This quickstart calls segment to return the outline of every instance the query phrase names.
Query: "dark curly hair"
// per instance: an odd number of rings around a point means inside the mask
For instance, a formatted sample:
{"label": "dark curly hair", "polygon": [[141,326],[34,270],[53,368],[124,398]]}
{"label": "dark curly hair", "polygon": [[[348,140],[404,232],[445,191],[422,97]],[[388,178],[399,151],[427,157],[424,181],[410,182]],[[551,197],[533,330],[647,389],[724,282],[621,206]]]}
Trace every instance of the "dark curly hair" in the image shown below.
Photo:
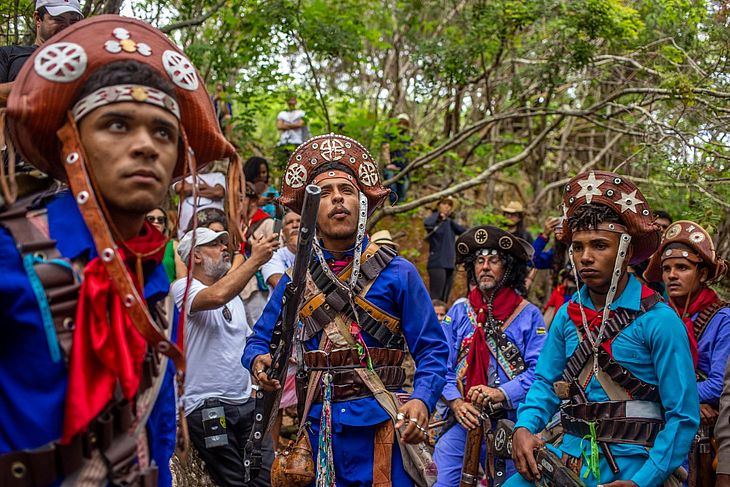
{"label": "dark curly hair", "polygon": [[174,87],[160,72],[148,65],[132,60],[126,60],[122,61],[116,61],[103,66],[97,70],[87,79],[77,95],[76,100],[77,101],[99,89],[104,87],[124,84],[134,84],[141,85],[157,89],[176,99],[176,95]]}
{"label": "dark curly hair", "polygon": [[572,232],[586,230],[594,230],[600,223],[612,223],[625,224],[617,213],[609,207],[604,205],[590,204],[585,204],[576,209],[572,216],[567,219],[568,226]]}
{"label": "dark curly hair", "polygon": [[[527,295],[526,280],[529,271],[528,270],[527,262],[518,259],[511,255],[498,250],[497,254],[500,258],[503,264],[505,271],[505,277],[500,287],[508,287],[513,289],[518,294],[523,297]],[[473,252],[465,259],[464,263],[467,273],[467,282],[479,283],[478,282],[474,267],[477,257],[477,253]]]}

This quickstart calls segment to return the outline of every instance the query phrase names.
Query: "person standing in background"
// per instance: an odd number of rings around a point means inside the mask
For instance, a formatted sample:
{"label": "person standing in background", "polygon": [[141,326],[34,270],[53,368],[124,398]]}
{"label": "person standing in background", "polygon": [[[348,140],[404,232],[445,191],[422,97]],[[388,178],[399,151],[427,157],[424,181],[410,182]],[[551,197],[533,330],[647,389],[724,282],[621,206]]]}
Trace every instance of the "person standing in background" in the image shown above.
{"label": "person standing in background", "polygon": [[466,229],[451,218],[454,208],[454,201],[451,197],[441,198],[431,215],[424,220],[424,224],[427,234],[425,238],[429,244],[429,256],[427,266],[429,277],[429,290],[431,298],[447,302],[452,288],[456,256],[454,244],[457,236],[461,235]]}

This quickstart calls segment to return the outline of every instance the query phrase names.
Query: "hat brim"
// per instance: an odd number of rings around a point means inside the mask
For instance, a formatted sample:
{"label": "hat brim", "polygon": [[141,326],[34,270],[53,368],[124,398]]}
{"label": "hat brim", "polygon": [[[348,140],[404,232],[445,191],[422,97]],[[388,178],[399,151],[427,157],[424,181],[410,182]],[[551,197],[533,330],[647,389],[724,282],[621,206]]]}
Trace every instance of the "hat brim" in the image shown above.
{"label": "hat brim", "polygon": [[69,5],[62,6],[45,6],[46,10],[50,15],[55,17],[67,13],[72,12],[77,14],[83,16],[82,12],[74,7]]}

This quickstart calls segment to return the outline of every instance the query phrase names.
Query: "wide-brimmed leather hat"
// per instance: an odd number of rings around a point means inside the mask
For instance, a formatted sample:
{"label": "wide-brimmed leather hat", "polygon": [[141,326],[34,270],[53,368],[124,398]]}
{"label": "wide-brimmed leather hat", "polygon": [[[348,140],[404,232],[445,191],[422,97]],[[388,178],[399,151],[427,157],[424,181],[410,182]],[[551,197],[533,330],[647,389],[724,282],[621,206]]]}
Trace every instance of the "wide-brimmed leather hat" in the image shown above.
{"label": "wide-brimmed leather hat", "polygon": [[[305,189],[308,184],[316,184],[328,178],[342,177],[350,181],[364,193],[368,201],[368,213],[372,213],[387,197],[390,190],[383,187],[377,164],[365,147],[355,140],[345,136],[332,133],[314,137],[300,145],[290,157],[282,180],[281,203],[297,213],[301,213]],[[328,168],[321,172],[323,166]]]}
{"label": "wide-brimmed leather hat", "polygon": [[144,22],[116,15],[102,15],[80,21],[56,34],[37,49],[21,69],[8,99],[7,118],[14,144],[27,162],[58,179],[66,179],[57,131],[67,123],[69,113],[77,102],[79,91],[91,74],[103,66],[116,61],[133,60],[151,66],[175,87],[175,100],[144,87],[118,88],[103,90],[82,109],[89,109],[118,100],[151,103],[175,113],[180,122],[183,140],[174,174],[176,178],[183,175],[189,146],[199,167],[215,160],[236,157],[235,149],[223,136],[203,80],[194,66],[180,49],[159,30]]}
{"label": "wide-brimmed leather hat", "polygon": [[[571,218],[578,208],[587,204],[594,204],[607,206],[619,215],[624,224],[604,223],[599,225],[597,229],[621,233],[625,232],[632,237],[633,253],[630,264],[642,262],[651,256],[656,250],[660,241],[660,229],[654,222],[654,216],[646,199],[635,184],[624,176],[604,171],[590,171],[576,176],[569,181],[564,188],[563,201],[564,217]],[[570,245],[572,238],[572,231],[567,223],[563,227],[562,241]]]}
{"label": "wide-brimmed leather hat", "polygon": [[[674,258],[685,258],[696,263],[702,262],[708,270],[708,281],[720,280],[726,273],[728,268],[727,262],[717,256],[713,240],[707,231],[697,223],[685,220],[675,222],[667,228],[658,249],[651,258],[643,277],[650,282],[657,282],[662,280],[662,263],[666,260]],[[681,246],[675,246],[671,244],[681,244]]]}
{"label": "wide-brimmed leather hat", "polygon": [[482,249],[492,249],[510,255],[523,262],[528,262],[532,259],[534,252],[532,245],[528,242],[516,236],[511,233],[494,226],[485,225],[471,228],[458,237],[456,244],[456,263],[461,264],[472,254]]}

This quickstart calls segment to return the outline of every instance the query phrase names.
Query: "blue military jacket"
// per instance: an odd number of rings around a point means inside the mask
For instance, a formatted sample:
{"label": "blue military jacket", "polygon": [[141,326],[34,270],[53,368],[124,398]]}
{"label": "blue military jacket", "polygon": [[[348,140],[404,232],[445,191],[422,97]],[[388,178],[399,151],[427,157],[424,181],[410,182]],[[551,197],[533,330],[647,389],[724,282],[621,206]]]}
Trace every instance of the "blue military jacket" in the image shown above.
{"label": "blue military jacket", "polygon": [[[64,360],[52,360],[39,308],[29,280],[24,270],[21,257],[9,232],[0,225],[0,328],[2,335],[0,342],[0,454],[22,449],[34,449],[59,439],[62,433],[68,374]],[[86,255],[91,259],[97,256],[92,237],[79,212],[74,197],[68,192],[62,192],[47,203],[49,231],[51,238],[57,240],[57,248],[64,257],[71,259]],[[173,380],[169,376],[165,381],[152,414],[156,427],[148,429],[152,454],[163,471],[169,470],[167,466],[174,447],[175,427]],[[163,266],[159,265],[146,278],[144,293],[150,306],[167,295],[169,285]],[[160,411],[172,411],[172,415],[160,417]]]}
{"label": "blue military jacket", "polygon": [[[400,319],[400,326],[416,365],[412,398],[422,400],[431,413],[441,393],[445,381],[448,350],[445,337],[431,304],[430,298],[423,282],[414,265],[397,255],[379,275],[366,295],[366,299],[387,313]],[[250,371],[255,357],[268,352],[274,326],[279,316],[285,287],[290,278],[286,273],[274,290],[262,315],[254,327],[253,334],[247,341],[242,358],[243,365]],[[373,396],[336,403],[332,410],[332,425],[338,431],[341,425],[369,426],[378,424],[388,419],[388,415]],[[307,350],[317,350],[321,333],[304,344]],[[375,339],[363,332],[364,341],[368,347],[383,347]],[[318,419],[321,412],[321,403],[313,405],[309,413],[309,418]],[[332,255],[324,250],[324,257],[329,261]],[[368,246],[365,240],[363,248]]]}
{"label": "blue military jacket", "polygon": [[[666,425],[656,438],[654,445],[648,452],[643,446],[626,444],[610,444],[613,455],[639,458],[643,463],[631,480],[641,487],[659,485],[685,461],[688,450],[699,424],[699,404],[693,364],[685,327],[673,310],[664,303],[658,303],[625,328],[612,342],[613,358],[643,382],[658,385]],[[575,325],[567,315],[567,302],[556,314],[535,371],[535,380],[523,404],[519,407],[516,428],[524,427],[535,434],[541,431],[557,410],[560,402],[553,389],[553,383],[560,379],[568,359],[578,346],[579,340]],[[611,305],[611,309],[623,308],[636,311],[640,309],[641,283],[630,274],[627,287]],[[566,435],[559,449],[573,456],[580,457],[582,448],[590,454],[590,445],[575,436]],[[610,400],[597,379],[591,378],[586,391],[588,400],[593,402]],[[595,310],[587,289],[584,285],[579,292],[585,306]]]}
{"label": "blue military jacket", "polygon": [[[508,409],[514,409],[524,399],[534,379],[534,369],[546,337],[546,329],[542,315],[537,307],[529,303],[515,318],[505,331],[509,341],[516,345],[525,363],[526,370],[510,380],[502,368],[497,363],[497,359],[492,353],[489,364],[490,387],[499,387],[506,396]],[[443,325],[449,345],[449,354],[448,369],[443,396],[447,402],[462,397],[457,386],[458,376],[465,365],[464,360],[457,360],[466,353],[465,344],[473,335],[475,327],[472,309],[468,301],[460,301],[451,308],[443,321]],[[513,410],[509,416],[515,416]]]}

